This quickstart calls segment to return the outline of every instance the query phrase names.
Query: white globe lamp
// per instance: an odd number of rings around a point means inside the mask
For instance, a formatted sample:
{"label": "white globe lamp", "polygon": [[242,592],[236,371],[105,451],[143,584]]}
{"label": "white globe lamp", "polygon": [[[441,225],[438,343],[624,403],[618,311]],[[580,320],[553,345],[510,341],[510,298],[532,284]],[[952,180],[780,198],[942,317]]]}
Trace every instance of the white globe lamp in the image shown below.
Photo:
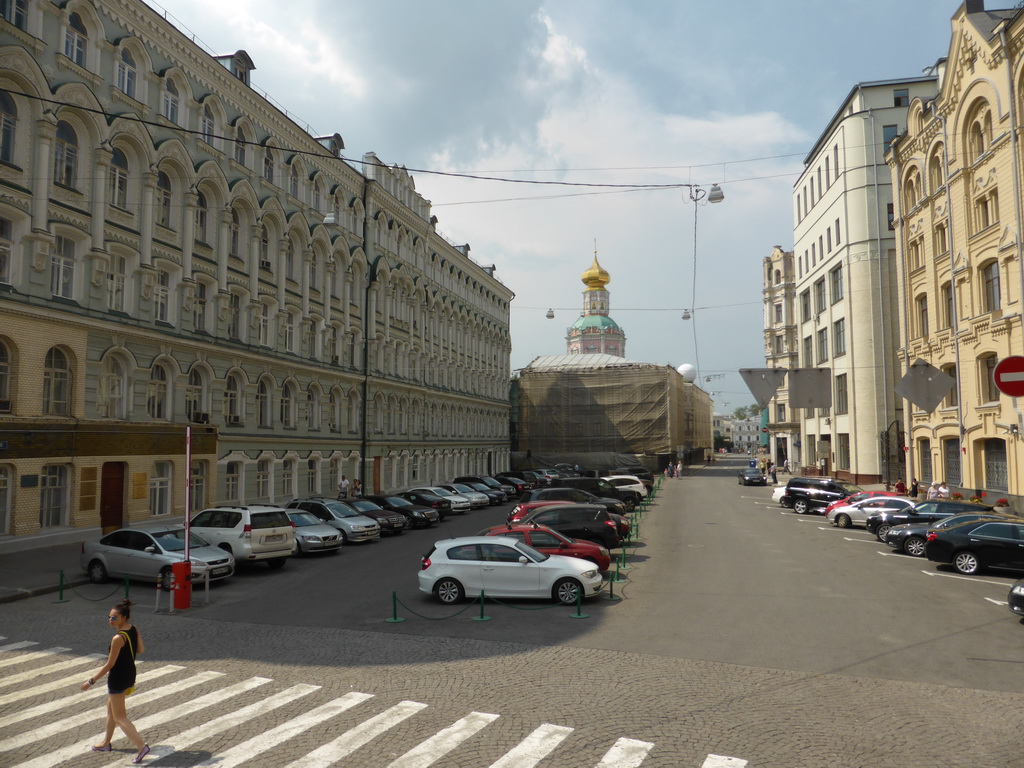
{"label": "white globe lamp", "polygon": [[678,373],[682,376],[685,382],[692,383],[695,381],[697,374],[696,367],[691,364],[682,364],[677,369]]}

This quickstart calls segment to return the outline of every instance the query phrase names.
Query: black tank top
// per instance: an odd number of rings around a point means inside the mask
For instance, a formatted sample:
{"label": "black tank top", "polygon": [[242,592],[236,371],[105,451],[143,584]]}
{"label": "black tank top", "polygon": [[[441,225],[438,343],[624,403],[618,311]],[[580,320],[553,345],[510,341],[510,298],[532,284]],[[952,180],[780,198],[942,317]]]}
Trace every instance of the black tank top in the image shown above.
{"label": "black tank top", "polygon": [[113,666],[108,675],[108,688],[114,691],[124,690],[134,685],[136,681],[136,669],[134,657],[138,643],[138,633],[133,624],[128,629],[119,631],[122,636],[127,635],[128,640],[121,648]]}

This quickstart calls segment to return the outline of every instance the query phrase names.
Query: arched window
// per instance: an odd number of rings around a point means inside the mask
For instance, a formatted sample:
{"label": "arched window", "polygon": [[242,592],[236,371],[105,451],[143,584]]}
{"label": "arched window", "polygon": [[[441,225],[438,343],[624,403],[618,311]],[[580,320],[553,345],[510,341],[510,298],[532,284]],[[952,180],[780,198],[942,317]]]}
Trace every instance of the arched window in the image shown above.
{"label": "arched window", "polygon": [[997,356],[993,353],[988,353],[978,357],[979,391],[981,404],[993,402],[998,402],[1000,398],[1000,393],[998,389],[995,385],[994,373],[998,360]]}
{"label": "arched window", "polygon": [[204,424],[209,423],[209,415],[207,406],[208,398],[208,389],[205,375],[201,369],[193,367],[189,374],[188,383],[185,395],[186,413],[188,420],[195,423]]}
{"label": "arched window", "polygon": [[293,243],[289,240],[286,250],[286,278],[290,280],[295,280],[295,248]]}
{"label": "arched window", "polygon": [[128,382],[126,369],[120,358],[115,355],[110,355],[104,362],[103,378],[101,393],[100,412],[108,418],[115,419],[128,419]]}
{"label": "arched window", "polygon": [[76,259],[76,246],[74,241],[69,238],[57,235],[50,259],[50,287],[52,296],[68,299],[74,299]]}
{"label": "arched window", "polygon": [[229,374],[226,378],[222,406],[224,419],[226,426],[238,426],[241,422],[240,405],[242,401],[240,381],[237,376],[233,374]]}
{"label": "arched window", "polygon": [[269,384],[265,380],[260,380],[257,387],[256,400],[256,409],[258,422],[258,426],[267,428],[272,426],[271,392]]}
{"label": "arched window", "polygon": [[197,197],[195,216],[195,235],[197,240],[204,243],[208,243],[208,235],[209,209],[206,196],[202,192],[198,192]]}
{"label": "arched window", "polygon": [[231,213],[230,222],[229,255],[240,259],[240,218],[237,209],[232,208]]}
{"label": "arched window", "polygon": [[268,146],[265,150],[263,162],[263,176],[268,182],[273,183],[274,179],[274,160],[271,150]]}
{"label": "arched window", "polygon": [[244,166],[246,162],[246,142],[245,135],[241,128],[237,126],[235,136],[234,158],[236,162]]}
{"label": "arched window", "polygon": [[296,426],[296,410],[297,406],[295,385],[289,382],[284,385],[282,391],[279,406],[280,422],[282,427],[286,429],[294,429]]}
{"label": "arched window", "polygon": [[88,32],[79,14],[74,12],[69,15],[68,24],[65,30],[64,52],[65,56],[81,67],[86,67],[86,49],[88,37]]}
{"label": "arched window", "polygon": [[929,332],[928,299],[927,295],[920,295],[915,301],[917,320],[917,324],[918,336],[927,336]]}
{"label": "arched window", "polygon": [[0,162],[13,162],[15,154],[15,149],[17,118],[18,117],[16,103],[6,91],[0,91]]}
{"label": "arched window", "polygon": [[940,145],[932,154],[929,160],[928,171],[929,187],[929,191],[932,195],[944,185],[944,176],[943,149]]}
{"label": "arched window", "polygon": [[170,382],[168,373],[164,365],[158,363],[153,365],[148,383],[147,402],[147,413],[150,418],[164,420],[170,417]]}
{"label": "arched window", "polygon": [[77,178],[78,140],[76,132],[70,124],[65,121],[59,121],[56,130],[56,137],[54,145],[54,157],[53,182],[68,187],[74,187]]}
{"label": "arched window", "polygon": [[71,372],[68,359],[64,352],[55,347],[47,351],[44,363],[43,382],[43,413],[49,415],[65,416],[70,415],[71,381]]}
{"label": "arched window", "polygon": [[0,5],[0,15],[7,21],[19,29],[25,30],[27,17],[27,0],[4,0]]}
{"label": "arched window", "polygon": [[115,147],[112,151],[109,179],[108,199],[110,204],[121,209],[127,209],[128,183],[128,161],[123,151]]}
{"label": "arched window", "polygon": [[177,124],[179,115],[179,107],[180,101],[178,88],[169,76],[164,82],[164,89],[162,93],[161,112],[164,117],[171,122]]}
{"label": "arched window", "polygon": [[157,176],[157,222],[160,226],[171,229],[172,193],[171,181],[169,177],[165,172],[160,171]]}
{"label": "arched window", "polygon": [[268,231],[266,225],[261,225],[260,230],[260,241],[259,264],[259,268],[268,271],[273,271],[273,265],[270,256],[270,240]]}
{"label": "arched window", "polygon": [[240,503],[243,501],[241,494],[241,470],[242,466],[240,462],[235,461],[226,463],[225,472],[225,494],[228,501]]}
{"label": "arched window", "polygon": [[137,71],[135,59],[130,50],[124,47],[121,51],[117,66],[116,78],[117,84],[117,88],[131,98],[136,98],[136,83]]}
{"label": "arched window", "polygon": [[299,193],[299,175],[297,166],[293,163],[290,173],[289,182],[289,191],[292,196],[298,197]]}
{"label": "arched window", "polygon": [[214,141],[216,129],[216,121],[212,110],[209,105],[204,105],[201,117],[200,130],[203,140],[214,147]]}

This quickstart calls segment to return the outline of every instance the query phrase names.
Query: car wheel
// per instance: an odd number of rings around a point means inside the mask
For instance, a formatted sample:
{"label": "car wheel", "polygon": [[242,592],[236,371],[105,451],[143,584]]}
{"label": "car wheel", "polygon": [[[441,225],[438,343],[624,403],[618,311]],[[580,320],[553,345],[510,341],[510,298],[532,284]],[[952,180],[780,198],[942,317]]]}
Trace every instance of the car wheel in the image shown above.
{"label": "car wheel", "polygon": [[287,559],[286,557],[281,557],[267,560],[268,567],[273,570],[277,570],[282,568],[285,566]]}
{"label": "car wheel", "polygon": [[876,538],[881,542],[885,542],[885,537],[889,530],[891,530],[892,526],[891,524],[884,523],[879,525],[875,532]]}
{"label": "car wheel", "polygon": [[169,565],[161,569],[159,576],[160,578],[161,589],[164,591],[170,591],[172,582],[172,569]]}
{"label": "car wheel", "polygon": [[445,604],[454,604],[460,602],[464,599],[465,595],[464,589],[458,581],[452,578],[443,578],[436,583],[434,590],[435,594],[440,601]]}
{"label": "car wheel", "polygon": [[553,588],[552,593],[553,599],[563,604],[575,604],[582,593],[582,585],[577,580],[570,578],[563,578],[556,582]]}
{"label": "car wheel", "polygon": [[343,544],[344,545],[349,543],[349,539],[347,533],[343,530],[341,530],[340,533]]}
{"label": "car wheel", "polygon": [[792,508],[792,501],[786,497],[782,497],[779,502],[781,507],[788,508]]}
{"label": "car wheel", "polygon": [[91,582],[98,584],[107,581],[108,575],[105,566],[98,560],[93,560],[88,567],[88,575]]}
{"label": "car wheel", "polygon": [[979,573],[982,568],[980,561],[976,555],[969,551],[961,551],[956,554],[953,559],[954,568],[960,573],[966,575],[973,575]]}
{"label": "car wheel", "polygon": [[793,501],[793,505],[792,507],[795,513],[800,514],[805,514],[808,510],[809,506],[807,500],[803,499],[797,499]]}
{"label": "car wheel", "polygon": [[841,514],[836,516],[835,521],[836,526],[840,528],[848,528],[852,527],[852,521],[849,515],[845,514]]}
{"label": "car wheel", "polygon": [[921,557],[925,555],[926,541],[920,537],[916,536],[909,536],[904,543],[903,549],[906,554],[916,557]]}

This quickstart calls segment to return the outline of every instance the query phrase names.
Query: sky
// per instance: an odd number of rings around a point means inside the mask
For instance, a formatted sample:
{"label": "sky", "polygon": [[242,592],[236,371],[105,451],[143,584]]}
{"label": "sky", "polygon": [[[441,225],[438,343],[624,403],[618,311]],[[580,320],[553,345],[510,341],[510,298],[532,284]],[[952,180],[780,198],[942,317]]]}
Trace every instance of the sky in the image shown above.
{"label": "sky", "polygon": [[[540,355],[565,354],[565,333],[582,308],[582,275],[595,256],[609,273],[610,314],[626,332],[626,357],[648,363],[698,366],[701,387],[713,394],[716,411],[729,412],[754,401],[736,371],[763,366],[762,261],[776,245],[792,249],[792,189],[811,146],[857,82],[915,77],[949,51],[950,18],[959,4],[949,0],[737,0],[727,3],[687,0],[372,0],[145,0],[213,54],[246,50],[256,65],[251,82],[315,135],[342,134],[349,159],[373,150],[383,162],[409,168],[419,193],[432,202],[440,231],[454,243],[469,243],[474,262],[496,266],[495,276],[515,293],[511,313],[513,371]],[[721,204],[694,203],[686,189],[628,190],[483,181],[428,174],[430,170],[528,180],[617,185],[719,184],[726,197]],[[1009,7],[1013,0],[987,0],[988,8]]]}

